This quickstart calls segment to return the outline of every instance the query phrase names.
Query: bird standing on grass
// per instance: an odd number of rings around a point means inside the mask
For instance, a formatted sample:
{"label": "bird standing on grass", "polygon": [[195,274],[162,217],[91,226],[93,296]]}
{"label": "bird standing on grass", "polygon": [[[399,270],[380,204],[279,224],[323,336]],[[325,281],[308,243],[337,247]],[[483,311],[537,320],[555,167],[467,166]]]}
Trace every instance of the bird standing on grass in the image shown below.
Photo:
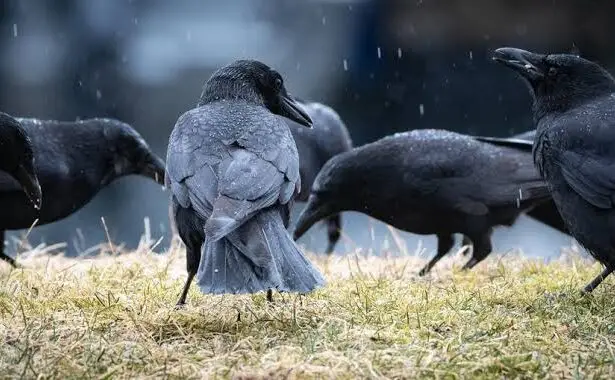
{"label": "bird standing on grass", "polygon": [[509,139],[490,139],[495,143],[499,140],[502,144],[524,146],[532,149],[536,166],[549,185],[555,203],[567,228],[575,239],[606,267],[602,272],[584,288],[584,292],[590,292],[602,282],[615,268],[615,82],[612,76],[598,64],[571,54],[539,54],[514,48],[500,48],[495,51],[493,58],[518,73],[529,86],[533,99],[533,112],[537,130],[533,143]]}
{"label": "bird standing on grass", "polygon": [[492,250],[491,239],[492,228],[499,225],[511,226],[520,213],[549,198],[546,186],[533,166],[531,155],[516,149],[497,147],[477,141],[472,137],[442,130],[416,130],[390,136],[336,156],[327,162],[316,178],[306,207],[296,223],[295,238],[302,236],[313,224],[330,215],[342,211],[355,211],[364,213],[402,230],[423,235],[435,234],[438,239],[437,255],[418,273],[423,276],[453,247],[455,233],[463,233],[473,244],[472,258],[462,267],[469,270],[486,258]]}
{"label": "bird standing on grass", "polygon": [[216,71],[206,83],[197,107],[183,114],[177,122],[171,134],[167,154],[167,181],[171,190],[172,213],[179,235],[186,246],[188,278],[178,301],[178,306],[185,304],[188,289],[195,275],[201,292],[214,294],[231,293],[253,293],[266,290],[270,300],[272,290],[306,293],[322,285],[324,280],[318,271],[299,250],[287,231],[293,198],[300,187],[299,160],[296,146],[287,124],[278,115],[286,117],[308,128],[313,122],[305,112],[287,93],[281,75],[259,61],[239,60]]}
{"label": "bird standing on grass", "polygon": [[[152,152],[140,135],[129,125],[113,119],[92,119],[70,122],[30,119],[17,119],[31,139],[34,158],[34,164],[44,196],[41,203],[39,190],[32,190],[32,195],[26,197],[8,175],[0,172],[0,241],[4,241],[5,230],[30,228],[37,219],[37,226],[54,222],[70,215],[85,205],[103,188],[116,179],[127,175],[136,174],[151,178],[159,183],[164,184],[164,162]],[[14,260],[5,254],[2,245],[0,249],[0,257],[15,266]],[[30,202],[33,198],[38,199],[39,211],[31,207]],[[31,172],[26,164],[26,171]]]}
{"label": "bird standing on grass", "polygon": [[[296,143],[300,162],[301,190],[295,201],[307,202],[311,187],[319,171],[329,158],[352,149],[352,142],[349,132],[337,112],[330,107],[321,103],[298,101],[313,121],[313,126],[310,130],[295,122],[288,121],[292,135]],[[328,244],[325,252],[331,255],[341,235],[341,214],[336,214],[327,218],[326,222],[327,226]]]}

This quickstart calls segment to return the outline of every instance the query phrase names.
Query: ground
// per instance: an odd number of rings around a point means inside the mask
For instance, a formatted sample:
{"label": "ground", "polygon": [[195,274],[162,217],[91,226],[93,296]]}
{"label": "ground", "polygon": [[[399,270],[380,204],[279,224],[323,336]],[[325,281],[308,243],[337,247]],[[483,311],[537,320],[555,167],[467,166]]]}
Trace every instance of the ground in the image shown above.
{"label": "ground", "polygon": [[379,258],[355,252],[329,259],[310,256],[326,274],[328,286],[307,296],[275,293],[273,305],[267,302],[264,293],[250,296],[206,296],[193,285],[186,309],[173,309],[185,277],[183,250],[176,247],[163,254],[152,253],[147,247],[122,255],[104,253],[95,258],[73,259],[42,254],[19,258],[24,269],[12,270],[0,263],[0,378],[227,378],[248,379],[271,378],[510,378],[612,378],[615,374],[615,316],[614,281],[609,279],[590,296],[581,296],[579,289],[602,269],[600,265],[572,254],[548,263],[509,255],[492,257],[466,274],[458,269],[464,260],[459,253],[439,264],[431,276],[421,279],[415,274],[425,261],[402,252]]}

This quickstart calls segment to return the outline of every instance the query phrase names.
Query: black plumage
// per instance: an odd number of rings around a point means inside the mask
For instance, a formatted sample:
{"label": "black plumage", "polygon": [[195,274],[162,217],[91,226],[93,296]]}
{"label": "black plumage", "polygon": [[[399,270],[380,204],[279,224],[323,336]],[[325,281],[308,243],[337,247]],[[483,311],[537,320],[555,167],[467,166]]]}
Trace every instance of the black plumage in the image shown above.
{"label": "black plumage", "polygon": [[531,155],[517,150],[499,147],[476,141],[472,137],[442,130],[417,130],[390,136],[339,155],[328,161],[316,178],[307,206],[297,222],[295,237],[300,237],[318,220],[341,211],[355,211],[364,213],[402,230],[424,235],[435,234],[438,239],[437,255],[421,270],[420,275],[429,272],[435,263],[451,249],[454,243],[453,234],[462,233],[470,239],[474,247],[471,259],[465,264],[464,269],[472,268],[486,257],[492,251],[491,238],[492,228],[500,225],[511,226],[521,212],[548,198],[546,186],[533,166]]}
{"label": "black plumage", "polygon": [[[526,212],[526,215],[559,231],[565,234],[570,234],[553,200],[552,199],[541,203]],[[536,130],[531,130],[511,137],[515,139],[525,140],[533,143]]]}
{"label": "black plumage", "polygon": [[[514,48],[500,48],[495,51],[494,59],[518,73],[528,85],[533,98],[533,113],[536,126],[536,134],[533,144],[533,155],[536,166],[549,185],[555,203],[571,235],[607,268],[583,289],[589,293],[604,280],[615,268],[615,82],[610,74],[598,64],[571,54],[538,54]],[[528,147],[529,143],[517,140],[504,143]]]}
{"label": "black plumage", "polygon": [[188,277],[178,303],[184,304],[191,281],[196,275],[199,288],[206,293],[251,293],[273,289],[303,293],[309,292],[324,283],[322,276],[299,250],[286,230],[294,197],[300,188],[299,160],[296,146],[287,124],[277,115],[284,116],[306,126],[312,125],[310,118],[287,93],[281,75],[259,61],[241,60],[219,69],[205,84],[198,106],[182,115],[177,122],[170,137],[167,158],[167,178],[171,191],[172,212],[179,235],[186,246]]}
{"label": "black plumage", "polygon": [[[313,125],[310,130],[295,122],[287,120],[298,150],[300,163],[301,190],[295,201],[307,202],[311,187],[318,173],[322,167],[331,157],[352,149],[352,141],[349,133],[344,123],[337,112],[327,105],[317,102],[298,101],[313,121]],[[326,253],[331,255],[341,235],[341,214],[336,214],[326,218],[328,242]]]}
{"label": "black plumage", "polygon": [[[27,198],[11,178],[0,172],[0,207],[2,214],[0,221],[0,238],[3,242],[5,230],[29,228],[37,220],[36,226],[54,222],[70,215],[85,205],[103,188],[115,179],[132,174],[147,176],[164,185],[164,162],[152,152],[140,135],[129,125],[113,119],[91,119],[72,122],[30,119],[17,119],[30,137],[33,146],[35,170],[44,196],[39,210],[34,209]],[[1,250],[0,255],[5,258],[9,257]]]}

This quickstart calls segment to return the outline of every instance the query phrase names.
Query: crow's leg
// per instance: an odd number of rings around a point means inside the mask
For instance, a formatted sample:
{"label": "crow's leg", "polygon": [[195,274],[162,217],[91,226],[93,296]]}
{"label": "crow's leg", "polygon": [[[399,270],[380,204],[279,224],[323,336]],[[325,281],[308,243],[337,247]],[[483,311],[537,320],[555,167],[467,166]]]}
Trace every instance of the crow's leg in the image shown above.
{"label": "crow's leg", "polygon": [[453,235],[437,235],[438,240],[437,255],[431,259],[419,272],[419,276],[423,276],[429,272],[435,264],[451,250],[454,244],[454,239]]}
{"label": "crow's leg", "polygon": [[582,292],[585,293],[590,293],[598,286],[602,283],[604,279],[610,275],[614,270],[615,266],[609,265],[602,271],[602,272],[587,285],[583,288]]}
{"label": "crow's leg", "polygon": [[462,267],[463,270],[467,270],[471,269],[486,258],[492,251],[492,246],[491,239],[492,229],[489,229],[488,231],[476,238],[470,237],[473,243],[473,250],[471,259]]}
{"label": "crow's leg", "polygon": [[328,244],[326,252],[327,255],[331,255],[333,252],[338,241],[339,241],[341,234],[341,214],[338,214],[331,216],[326,220],[327,226],[328,240]]}
{"label": "crow's leg", "polygon": [[19,268],[19,266],[13,258],[7,255],[4,251],[5,231],[1,231],[0,234],[0,260],[6,261],[8,263],[14,268]]}

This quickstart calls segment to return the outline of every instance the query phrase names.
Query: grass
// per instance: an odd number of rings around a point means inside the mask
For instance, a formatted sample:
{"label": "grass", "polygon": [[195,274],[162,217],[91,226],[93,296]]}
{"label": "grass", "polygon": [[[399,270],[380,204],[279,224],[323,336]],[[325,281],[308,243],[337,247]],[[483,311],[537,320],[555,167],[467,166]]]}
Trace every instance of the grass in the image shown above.
{"label": "grass", "polygon": [[520,257],[490,258],[470,273],[459,272],[460,255],[443,261],[427,279],[414,275],[424,260],[407,256],[382,258],[368,257],[355,253],[330,259],[311,257],[326,273],[329,285],[305,297],[289,294],[274,294],[275,303],[267,304],[264,293],[250,296],[203,296],[194,285],[185,310],[173,310],[185,278],[183,250],[175,248],[165,255],[154,254],[145,248],[123,255],[102,254],[96,258],[78,259],[40,255],[20,259],[25,269],[12,270],[2,263],[0,272],[0,378],[225,378],[248,379],[273,378],[505,378],[613,378],[615,374],[615,302],[613,281],[609,279],[590,296],[581,296],[577,290],[600,271],[600,265],[573,256],[545,263]]}

